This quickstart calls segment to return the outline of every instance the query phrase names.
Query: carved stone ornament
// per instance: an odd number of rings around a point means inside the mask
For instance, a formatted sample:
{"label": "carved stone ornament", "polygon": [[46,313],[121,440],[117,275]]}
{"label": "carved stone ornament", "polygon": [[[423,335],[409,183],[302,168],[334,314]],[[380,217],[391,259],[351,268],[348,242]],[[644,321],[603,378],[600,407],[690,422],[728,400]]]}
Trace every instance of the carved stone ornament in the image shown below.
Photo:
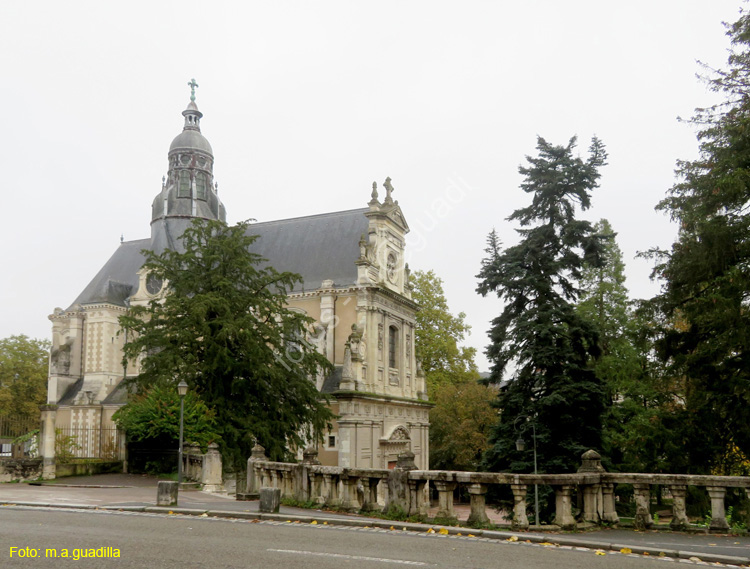
{"label": "carved stone ornament", "polygon": [[388,254],[387,261],[387,278],[391,283],[395,284],[397,280],[397,270],[396,272],[397,264],[397,259],[395,254],[391,252]]}
{"label": "carved stone ornament", "polygon": [[73,341],[72,339],[68,339],[65,343],[56,348],[51,351],[51,364],[52,372],[61,375],[68,375],[70,371],[71,359],[71,348]]}
{"label": "carved stone ornament", "polygon": [[378,324],[378,350],[382,352],[383,346],[383,324]]}

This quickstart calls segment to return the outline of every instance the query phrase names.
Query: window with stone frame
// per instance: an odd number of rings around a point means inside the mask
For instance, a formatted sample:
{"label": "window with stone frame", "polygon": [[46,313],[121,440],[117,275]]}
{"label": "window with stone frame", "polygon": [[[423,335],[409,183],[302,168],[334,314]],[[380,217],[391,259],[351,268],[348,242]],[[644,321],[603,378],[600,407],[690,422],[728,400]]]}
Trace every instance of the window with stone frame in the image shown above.
{"label": "window with stone frame", "polygon": [[188,170],[180,170],[179,175],[178,190],[177,197],[190,197],[190,176]]}
{"label": "window with stone frame", "polygon": [[206,200],[206,184],[205,175],[199,172],[196,176],[196,195],[197,199]]}
{"label": "window with stone frame", "polygon": [[398,335],[399,331],[397,327],[393,326],[389,326],[389,368],[398,368]]}

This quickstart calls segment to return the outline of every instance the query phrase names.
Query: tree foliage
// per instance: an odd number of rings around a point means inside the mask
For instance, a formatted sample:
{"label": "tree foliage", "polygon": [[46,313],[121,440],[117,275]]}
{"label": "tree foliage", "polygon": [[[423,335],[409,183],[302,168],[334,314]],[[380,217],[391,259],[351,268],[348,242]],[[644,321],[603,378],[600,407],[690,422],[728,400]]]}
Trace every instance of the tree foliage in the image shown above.
{"label": "tree foliage", "polygon": [[483,453],[489,448],[489,440],[490,430],[497,420],[497,413],[491,404],[497,394],[494,388],[484,385],[475,380],[466,380],[459,383],[444,383],[436,386],[434,398],[435,406],[430,413],[430,468],[438,470],[458,470],[475,471],[479,470]]}
{"label": "tree foliage", "polygon": [[470,331],[470,326],[464,323],[465,313],[462,312],[455,316],[450,312],[443,288],[442,280],[431,271],[415,271],[410,281],[413,287],[413,299],[420,307],[416,315],[415,348],[417,357],[420,361],[425,375],[428,393],[432,400],[438,387],[445,384],[458,384],[470,379],[475,380],[479,377],[475,359],[476,349],[459,345]]}
{"label": "tree foliage", "polygon": [[601,240],[589,222],[576,219],[576,210],[590,207],[590,192],[598,186],[599,168],[605,164],[606,153],[599,139],[593,138],[587,160],[574,155],[575,137],[566,146],[554,146],[539,137],[536,157],[527,157],[528,165],[518,168],[525,179],[520,187],[532,197],[531,205],[515,211],[508,219],[519,222],[521,241],[516,245],[502,249],[494,231],[489,235],[487,253],[480,272],[478,292],[484,295],[495,293],[505,301],[505,309],[492,322],[489,346],[485,352],[492,363],[491,381],[499,384],[510,367],[514,372],[502,389],[497,404],[500,414],[485,461],[487,468],[529,472],[532,467],[531,450],[515,451],[518,419],[525,416],[535,421],[540,470],[550,472],[571,472],[579,463],[581,453],[589,448],[601,448],[601,417],[604,407],[603,386],[590,364],[600,354],[596,327],[581,316],[575,309],[584,265],[600,265],[602,252]]}
{"label": "tree foliage", "polygon": [[[134,395],[127,404],[116,411],[113,418],[117,425],[126,432],[129,441],[163,441],[178,442],[179,435],[180,398],[176,390],[171,386],[157,384],[143,393]],[[208,444],[212,442],[219,442],[216,421],[216,413],[205,405],[194,391],[188,391],[184,399],[184,426],[183,441],[196,443],[205,451]]]}
{"label": "tree foliage", "polygon": [[12,415],[28,419],[39,419],[39,406],[46,402],[49,353],[50,343],[46,340],[33,339],[23,335],[16,335],[0,340],[0,415]]}
{"label": "tree foliage", "polygon": [[722,96],[721,104],[698,110],[691,122],[698,126],[699,156],[696,160],[678,162],[678,180],[656,208],[669,214],[679,225],[679,233],[670,250],[655,250],[650,253],[657,259],[654,275],[664,280],[662,290],[653,302],[664,323],[657,345],[658,352],[673,377],[683,378],[683,437],[691,443],[685,447],[693,470],[729,471],[726,459],[728,449],[735,448],[750,457],[750,427],[746,410],[750,404],[750,243],[750,33],[750,15],[744,10],[739,20],[727,27],[732,46],[726,70],[708,70],[707,85]]}
{"label": "tree foliage", "polygon": [[121,319],[122,326],[129,332],[124,358],[142,358],[140,373],[134,382],[146,386],[165,384],[173,386],[183,379],[216,414],[216,421],[222,441],[222,455],[235,464],[242,464],[247,458],[255,441],[264,446],[271,458],[281,459],[292,450],[322,436],[333,416],[311,379],[320,371],[330,371],[330,363],[304,339],[313,320],[286,307],[287,293],[299,279],[299,275],[261,266],[265,260],[249,250],[256,236],[248,235],[248,222],[230,226],[217,221],[197,220],[183,234],[181,251],[167,250],[158,255],[147,250],[145,267],[151,274],[168,282],[168,293],[164,298],[131,309],[129,314]]}

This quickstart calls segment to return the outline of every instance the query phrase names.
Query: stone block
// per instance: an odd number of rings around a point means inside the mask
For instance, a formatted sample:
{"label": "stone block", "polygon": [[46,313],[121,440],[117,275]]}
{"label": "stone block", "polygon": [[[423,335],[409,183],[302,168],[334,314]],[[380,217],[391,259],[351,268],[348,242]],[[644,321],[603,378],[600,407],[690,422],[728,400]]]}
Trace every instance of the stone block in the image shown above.
{"label": "stone block", "polygon": [[167,507],[176,506],[178,502],[178,495],[179,483],[175,481],[159,481],[157,485],[157,499],[156,506]]}
{"label": "stone block", "polygon": [[273,488],[265,487],[260,489],[259,495],[260,493],[259,511],[262,513],[278,513],[280,505],[281,492],[279,488]]}

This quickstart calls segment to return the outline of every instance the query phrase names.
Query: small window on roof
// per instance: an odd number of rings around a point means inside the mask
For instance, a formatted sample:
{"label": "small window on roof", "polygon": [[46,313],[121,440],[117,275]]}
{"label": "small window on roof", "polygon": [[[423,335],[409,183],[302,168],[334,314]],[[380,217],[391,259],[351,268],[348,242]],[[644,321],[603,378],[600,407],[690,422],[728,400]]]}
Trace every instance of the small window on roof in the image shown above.
{"label": "small window on roof", "polygon": [[188,170],[180,170],[179,174],[179,178],[178,191],[177,197],[190,197],[190,178]]}
{"label": "small window on roof", "polygon": [[206,184],[205,175],[199,172],[196,176],[196,195],[197,199],[206,200]]}

